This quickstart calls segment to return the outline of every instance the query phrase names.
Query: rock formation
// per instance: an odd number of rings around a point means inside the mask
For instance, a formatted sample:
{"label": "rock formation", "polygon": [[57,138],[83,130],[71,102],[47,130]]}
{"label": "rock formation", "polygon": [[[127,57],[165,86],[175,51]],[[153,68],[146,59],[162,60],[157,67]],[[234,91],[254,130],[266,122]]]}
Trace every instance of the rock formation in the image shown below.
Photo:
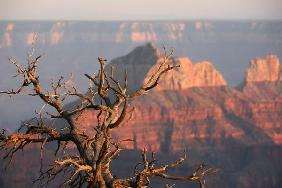
{"label": "rock formation", "polygon": [[[253,97],[254,84],[259,83],[265,79],[269,85],[276,83],[280,78],[278,72],[280,64],[278,58],[272,55],[263,59],[251,61],[250,66],[246,72],[245,84],[242,92],[227,86],[226,82],[220,73],[214,68],[210,62],[193,63],[187,58],[172,58],[170,62],[181,66],[176,70],[164,76],[159,85],[154,92],[144,97],[139,98],[134,104],[135,108],[134,118],[124,126],[123,131],[114,133],[116,137],[121,139],[134,138],[135,143],[126,143],[127,148],[141,149],[144,147],[156,151],[161,151],[164,147],[173,151],[181,151],[183,147],[195,144],[200,145],[220,143],[222,145],[229,144],[228,140],[235,140],[246,145],[273,144],[281,144],[282,132],[281,128],[282,124],[282,102],[278,96],[282,96],[278,93],[273,94],[270,86],[265,87],[262,95],[262,90],[255,89],[256,95]],[[119,69],[127,69],[129,79],[134,78],[131,83],[132,89],[136,89],[136,86],[141,84],[144,78],[146,82],[146,73],[152,65],[160,63],[162,59],[158,50],[151,43],[137,48],[127,55],[113,60],[111,64]],[[86,111],[84,116],[77,120],[86,129],[95,124],[95,115],[90,111]],[[123,72],[116,73],[122,81]],[[267,66],[266,70],[262,68]],[[266,75],[261,77],[262,74]]]}
{"label": "rock formation", "polygon": [[247,84],[255,82],[274,82],[281,81],[282,77],[281,76],[281,69],[279,60],[277,56],[270,54],[263,58],[257,58],[251,61],[250,64],[250,65],[246,72],[245,83]]}
{"label": "rock formation", "polygon": [[[214,67],[210,62],[206,61],[193,64],[191,60],[187,58],[178,58],[173,60],[174,65],[178,65],[181,67],[174,69],[176,70],[165,75],[164,76],[160,82],[160,84],[157,90],[183,90],[194,87],[213,87],[226,86],[227,84],[223,77]],[[150,74],[151,70],[150,72],[147,74]],[[146,77],[145,80],[146,82]]]}
{"label": "rock formation", "polygon": [[[164,76],[158,87],[151,93],[143,97],[138,98],[132,105],[135,109],[131,120],[126,122],[119,130],[112,134],[118,140],[133,139],[133,142],[121,142],[125,149],[141,149],[146,148],[151,151],[155,151],[166,157],[166,161],[172,155],[188,149],[188,155],[192,155],[191,159],[197,162],[203,160],[215,166],[222,168],[222,172],[219,176],[217,183],[208,187],[277,187],[281,186],[282,126],[282,105],[280,85],[281,77],[281,66],[277,57],[272,54],[263,58],[252,60],[246,72],[244,82],[236,89],[228,86],[222,75],[218,72],[210,62],[193,63],[189,58],[172,58],[169,62],[182,66],[174,71]],[[115,66],[115,76],[122,82],[125,68],[128,71],[129,85],[133,91],[147,78],[146,72],[155,68],[151,66],[162,62],[162,57],[158,49],[151,44],[138,47],[127,55],[111,61],[107,68],[110,70],[110,66]],[[96,113],[87,109],[76,121],[84,128],[86,132],[91,132],[96,124]],[[124,160],[130,161],[130,155],[126,155]],[[118,165],[124,166],[123,160]]]}
{"label": "rock formation", "polygon": [[261,58],[257,58],[251,61],[249,67],[246,71],[244,82],[239,87],[245,95],[249,96],[250,99],[254,100],[270,100],[281,99],[282,87],[282,67],[277,56],[269,54],[265,57]]}
{"label": "rock formation", "polygon": [[[171,64],[178,65],[181,67],[175,69],[175,71],[169,73],[163,76],[160,82],[160,84],[157,90],[182,90],[194,87],[213,87],[226,86],[227,84],[223,77],[214,67],[211,62],[206,61],[194,63],[188,58],[184,57],[185,58],[173,58],[169,60]],[[114,67],[114,74],[118,80],[123,81],[123,77],[126,69],[129,78],[129,87],[134,90],[144,82],[146,82],[149,76],[158,65],[163,62],[162,52],[158,49],[151,43],[147,43],[146,45],[138,47],[128,54],[128,55],[112,60],[110,65],[108,67]]]}
{"label": "rock formation", "polygon": [[[135,110],[131,121],[126,122],[119,132],[114,132],[114,137],[121,140],[131,138],[134,142],[123,142],[124,147],[128,149],[146,149],[164,154],[180,152],[187,148],[197,151],[202,158],[213,162],[218,160],[225,173],[220,177],[224,177],[225,186],[244,187],[263,187],[268,186],[279,187],[279,156],[281,156],[282,134],[282,106],[281,93],[276,89],[280,82],[279,61],[276,56],[271,55],[264,58],[253,60],[246,72],[245,82],[237,89],[228,86],[222,76],[209,62],[193,63],[187,58],[181,58],[171,59],[171,63],[179,64],[181,67],[163,77],[158,88],[153,92],[143,97],[134,102]],[[150,62],[159,63],[161,56],[157,55],[157,50],[149,44],[138,48],[128,55],[112,61],[120,67],[126,67],[134,78],[134,84],[141,83],[140,78],[146,78],[145,71],[149,66]],[[78,121],[86,130],[95,125],[96,114],[88,110]],[[146,60],[142,55],[135,59],[135,52],[148,55],[150,60]],[[244,164],[245,158],[250,162]],[[231,173],[229,169],[233,169],[235,173]],[[278,168],[271,167],[276,164]],[[205,158],[205,154],[210,157]],[[143,60],[144,64],[140,64]]]}

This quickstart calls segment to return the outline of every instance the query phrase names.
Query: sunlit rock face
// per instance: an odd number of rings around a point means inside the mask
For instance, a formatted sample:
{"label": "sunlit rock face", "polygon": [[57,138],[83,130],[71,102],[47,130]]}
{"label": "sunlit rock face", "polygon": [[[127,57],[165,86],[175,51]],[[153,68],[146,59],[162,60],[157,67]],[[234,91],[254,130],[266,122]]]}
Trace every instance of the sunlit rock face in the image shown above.
{"label": "sunlit rock face", "polygon": [[281,74],[281,69],[279,60],[277,56],[270,54],[265,57],[261,58],[257,58],[251,61],[250,64],[249,68],[247,69],[246,74],[245,80],[246,84],[247,84],[255,82],[276,82],[282,79]]}
{"label": "sunlit rock face", "polygon": [[[186,149],[193,155],[191,151],[197,151],[199,155],[204,156],[201,160],[208,160],[211,164],[215,163],[222,168],[223,173],[219,175],[218,184],[208,186],[213,187],[243,187],[247,188],[256,187],[279,187],[281,162],[282,130],[282,104],[281,95],[277,91],[279,76],[277,76],[279,61],[275,56],[268,56],[260,62],[264,65],[251,63],[246,72],[245,84],[235,89],[227,85],[226,81],[210,62],[194,63],[187,57],[170,59],[169,64],[181,66],[163,77],[158,87],[148,94],[138,98],[129,106],[129,111],[134,107],[135,109],[131,119],[122,124],[118,130],[113,130],[112,134],[115,139],[120,140],[123,147],[129,149],[145,149],[161,153],[166,156],[170,153],[179,153]],[[112,60],[114,66],[128,69],[128,74],[134,78],[132,86],[146,82],[158,64],[162,62],[162,57],[158,50],[151,43],[134,50],[126,56]],[[96,113],[88,109],[76,121],[87,133],[91,132],[96,124]],[[119,72],[117,77],[121,78],[123,73]],[[262,79],[259,75],[268,73]],[[263,87],[261,87],[262,80],[266,80]],[[267,67],[265,70],[259,66]],[[274,93],[272,88],[276,88]],[[132,90],[136,89],[136,86]]]}
{"label": "sunlit rock face", "polygon": [[[214,67],[211,62],[206,61],[194,63],[188,58],[178,58],[171,60],[173,64],[179,67],[170,72],[163,76],[161,81],[157,90],[182,90],[194,87],[213,87],[226,86],[227,84],[223,77]],[[158,66],[158,64],[152,68],[145,79],[145,83]],[[160,59],[160,63],[162,62]]]}
{"label": "sunlit rock face", "polygon": [[251,61],[249,67],[246,71],[245,80],[242,88],[244,93],[252,98],[256,98],[261,100],[270,98],[281,99],[282,87],[282,67],[277,56],[273,55],[268,55],[262,58],[257,58]]}
{"label": "sunlit rock face", "polygon": [[282,85],[282,67],[279,60],[277,56],[271,54],[262,58],[258,58],[251,60],[250,64],[246,71],[244,81],[239,88],[243,91],[244,94],[248,96],[252,100],[270,100],[272,99],[281,101]]}
{"label": "sunlit rock face", "polygon": [[[207,145],[209,146],[224,147],[232,143],[230,140],[250,146],[264,144],[281,144],[282,102],[280,98],[272,96],[271,86],[265,87],[264,91],[269,97],[252,96],[254,87],[247,84],[243,86],[243,90],[239,90],[229,87],[223,77],[214,67],[210,62],[193,63],[189,58],[171,58],[168,63],[172,65],[180,65],[180,67],[166,74],[158,86],[152,92],[145,96],[137,98],[132,104],[135,108],[132,119],[125,122],[121,129],[113,133],[114,137],[121,140],[130,138],[135,141],[123,143],[125,147],[131,149],[141,149],[145,147],[154,151],[161,151],[168,150],[177,152],[190,145],[201,146]],[[113,60],[108,66],[114,66],[118,69],[127,69],[129,79],[133,78],[129,85],[133,91],[149,78],[156,68],[163,60],[160,51],[151,44],[148,44],[137,48],[127,55]],[[88,109],[84,115],[78,119],[78,123],[87,130],[96,125],[96,113]],[[266,62],[264,66],[271,67],[274,62],[280,62],[276,57],[274,61],[272,56]],[[247,72],[252,72],[252,78],[259,77],[254,73],[262,74],[259,72],[252,71],[254,65],[250,64]],[[122,82],[124,74],[123,70],[115,73],[116,77]],[[269,72],[273,70],[275,75],[277,70],[270,68]],[[260,94],[262,90],[254,90]],[[271,85],[273,82],[266,82]]]}
{"label": "sunlit rock face", "polygon": [[[258,128],[264,131],[266,135],[270,137],[274,143],[278,144],[282,144],[282,132],[281,128],[282,124],[282,93],[281,70],[281,66],[278,56],[270,54],[264,57],[256,58],[251,61],[246,71],[244,82],[238,87],[245,97],[249,103],[247,108],[245,106],[245,112],[241,111],[239,115],[248,119],[254,123]],[[250,109],[248,113],[246,109]]]}
{"label": "sunlit rock face", "polygon": [[[214,67],[211,62],[206,61],[194,63],[187,57],[180,58],[176,58],[172,56],[172,57],[167,60],[167,65],[162,67],[164,68],[168,65],[180,66],[174,69],[176,70],[170,72],[163,76],[158,87],[155,90],[183,90],[188,88],[197,87],[213,87],[226,86],[227,84],[223,77]],[[110,65],[108,68],[111,66],[113,67],[115,77],[122,82],[125,71],[126,69],[128,76],[129,80],[129,87],[132,89],[137,89],[137,87],[147,82],[154,73],[161,63],[162,64],[164,61],[164,56],[161,50],[157,49],[151,42],[143,46],[138,47],[128,54],[128,55],[112,60]]]}

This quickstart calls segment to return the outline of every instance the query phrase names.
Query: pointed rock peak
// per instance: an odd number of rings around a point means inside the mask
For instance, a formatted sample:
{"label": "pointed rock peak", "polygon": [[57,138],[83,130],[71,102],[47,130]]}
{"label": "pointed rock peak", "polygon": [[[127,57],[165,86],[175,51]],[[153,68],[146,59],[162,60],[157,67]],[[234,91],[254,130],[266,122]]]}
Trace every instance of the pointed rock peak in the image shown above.
{"label": "pointed rock peak", "polygon": [[[206,61],[201,62],[194,64],[192,62],[189,58],[185,57],[181,57],[179,58],[171,58],[169,62],[175,65],[180,65],[180,67],[173,70],[163,76],[160,82],[159,86],[157,90],[176,90],[185,89],[193,87],[215,87],[226,86],[227,84],[223,77],[210,62]],[[159,65],[163,62],[162,53],[151,43],[147,43],[146,45],[140,46],[136,48],[131,52],[128,55],[112,60],[111,65],[117,68],[115,74],[118,80],[122,81],[123,79],[124,72],[118,70],[122,70],[127,69],[128,77],[131,78],[128,84],[131,89],[135,89],[141,85],[142,83],[147,82],[151,75],[154,74]]]}
{"label": "pointed rock peak", "polygon": [[157,50],[157,47],[155,46],[156,45],[151,42],[149,42],[145,44],[144,47],[149,48],[153,48],[151,49]]}
{"label": "pointed rock peak", "polygon": [[129,78],[128,85],[130,89],[135,90],[139,88],[143,82],[144,79],[147,72],[157,63],[161,56],[161,54],[157,48],[151,43],[150,43],[145,44],[145,45],[137,47],[134,49],[128,54],[124,56],[117,58],[113,59],[109,65],[115,67],[115,77],[121,82],[119,83],[123,83],[124,79],[124,71],[126,68],[128,77]]}
{"label": "pointed rock peak", "polygon": [[152,43],[148,43],[142,46],[136,47],[131,53],[144,55],[155,56],[159,56],[160,54],[160,53],[157,47]]}
{"label": "pointed rock peak", "polygon": [[151,42],[147,43],[141,46],[136,47],[133,51],[133,52],[136,51],[138,52],[143,51],[149,51],[153,52],[157,51],[157,47],[152,43]]}
{"label": "pointed rock peak", "polygon": [[275,82],[281,80],[282,76],[281,75],[281,68],[279,60],[279,58],[275,55],[270,54],[262,58],[258,58],[251,60],[248,68],[246,71],[245,80],[245,84],[247,84],[251,82]]}
{"label": "pointed rock peak", "polygon": [[140,46],[137,47],[128,54],[122,57],[112,60],[113,63],[123,61],[123,64],[144,64],[142,65],[147,64],[154,65],[160,56],[160,55],[159,51],[155,45],[151,43],[147,43],[146,45]]}

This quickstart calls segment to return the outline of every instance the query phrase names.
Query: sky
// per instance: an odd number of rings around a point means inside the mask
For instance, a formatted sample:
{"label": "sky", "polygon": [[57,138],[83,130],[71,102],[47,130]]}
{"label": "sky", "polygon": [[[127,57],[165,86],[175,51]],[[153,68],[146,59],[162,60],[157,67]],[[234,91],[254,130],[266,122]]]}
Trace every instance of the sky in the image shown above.
{"label": "sky", "polygon": [[218,19],[222,20],[239,19],[268,19],[282,20],[282,0],[0,0],[0,19],[9,20],[92,20],[140,20],[195,19]]}

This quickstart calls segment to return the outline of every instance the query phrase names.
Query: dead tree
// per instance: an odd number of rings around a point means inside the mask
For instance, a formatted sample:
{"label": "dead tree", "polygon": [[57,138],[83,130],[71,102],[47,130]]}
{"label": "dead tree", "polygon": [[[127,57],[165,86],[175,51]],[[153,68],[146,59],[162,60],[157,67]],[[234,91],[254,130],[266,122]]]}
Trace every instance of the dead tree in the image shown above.
{"label": "dead tree", "polygon": [[[55,152],[55,154],[60,150],[64,150],[66,144],[71,143],[77,151],[78,155],[67,154],[57,159],[45,170],[41,170],[37,181],[51,182],[58,174],[68,171],[70,176],[64,180],[63,186],[72,187],[80,187],[82,186],[103,188],[108,187],[114,188],[125,187],[148,187],[151,177],[158,177],[166,179],[192,181],[204,186],[204,177],[215,172],[217,170],[201,165],[190,175],[182,176],[174,176],[168,174],[168,169],[177,167],[187,158],[185,156],[170,164],[158,166],[155,163],[155,155],[148,159],[145,149],[142,154],[142,162],[136,166],[142,166],[141,170],[136,168],[134,176],[126,179],[119,178],[111,173],[111,163],[121,150],[119,142],[115,141],[111,138],[111,131],[119,128],[121,124],[126,118],[128,111],[128,104],[137,97],[145,94],[158,85],[159,81],[164,74],[174,69],[177,65],[169,64],[172,53],[165,53],[162,61],[155,70],[146,83],[145,83],[136,91],[132,93],[128,93],[127,79],[127,75],[125,71],[123,83],[115,79],[113,71],[105,71],[106,60],[103,58],[98,58],[100,68],[97,75],[84,74],[90,83],[87,93],[79,92],[77,87],[70,85],[68,81],[61,77],[56,81],[51,83],[51,89],[43,88],[39,78],[38,67],[42,59],[42,55],[36,56],[34,52],[28,53],[27,65],[23,66],[14,59],[9,59],[9,62],[15,65],[17,73],[15,76],[21,80],[21,84],[16,90],[3,91],[0,93],[12,96],[22,93],[27,88],[32,92],[27,94],[39,98],[44,102],[44,105],[38,113],[39,118],[37,122],[24,123],[22,127],[21,131],[8,135],[4,129],[0,133],[0,149],[5,151],[4,159],[12,159],[15,153],[20,150],[31,144],[39,144],[41,147],[41,155],[47,143],[56,142],[58,147]],[[94,128],[95,134],[84,133],[75,122],[75,118],[81,115],[85,109],[91,109],[97,111],[98,124]],[[44,123],[43,114],[45,105],[53,108],[56,113],[46,113],[50,118],[57,119],[62,119],[66,121],[68,126],[63,129],[59,129],[51,126]],[[64,103],[68,97],[76,97],[80,100],[80,105],[73,109],[64,109]]]}

